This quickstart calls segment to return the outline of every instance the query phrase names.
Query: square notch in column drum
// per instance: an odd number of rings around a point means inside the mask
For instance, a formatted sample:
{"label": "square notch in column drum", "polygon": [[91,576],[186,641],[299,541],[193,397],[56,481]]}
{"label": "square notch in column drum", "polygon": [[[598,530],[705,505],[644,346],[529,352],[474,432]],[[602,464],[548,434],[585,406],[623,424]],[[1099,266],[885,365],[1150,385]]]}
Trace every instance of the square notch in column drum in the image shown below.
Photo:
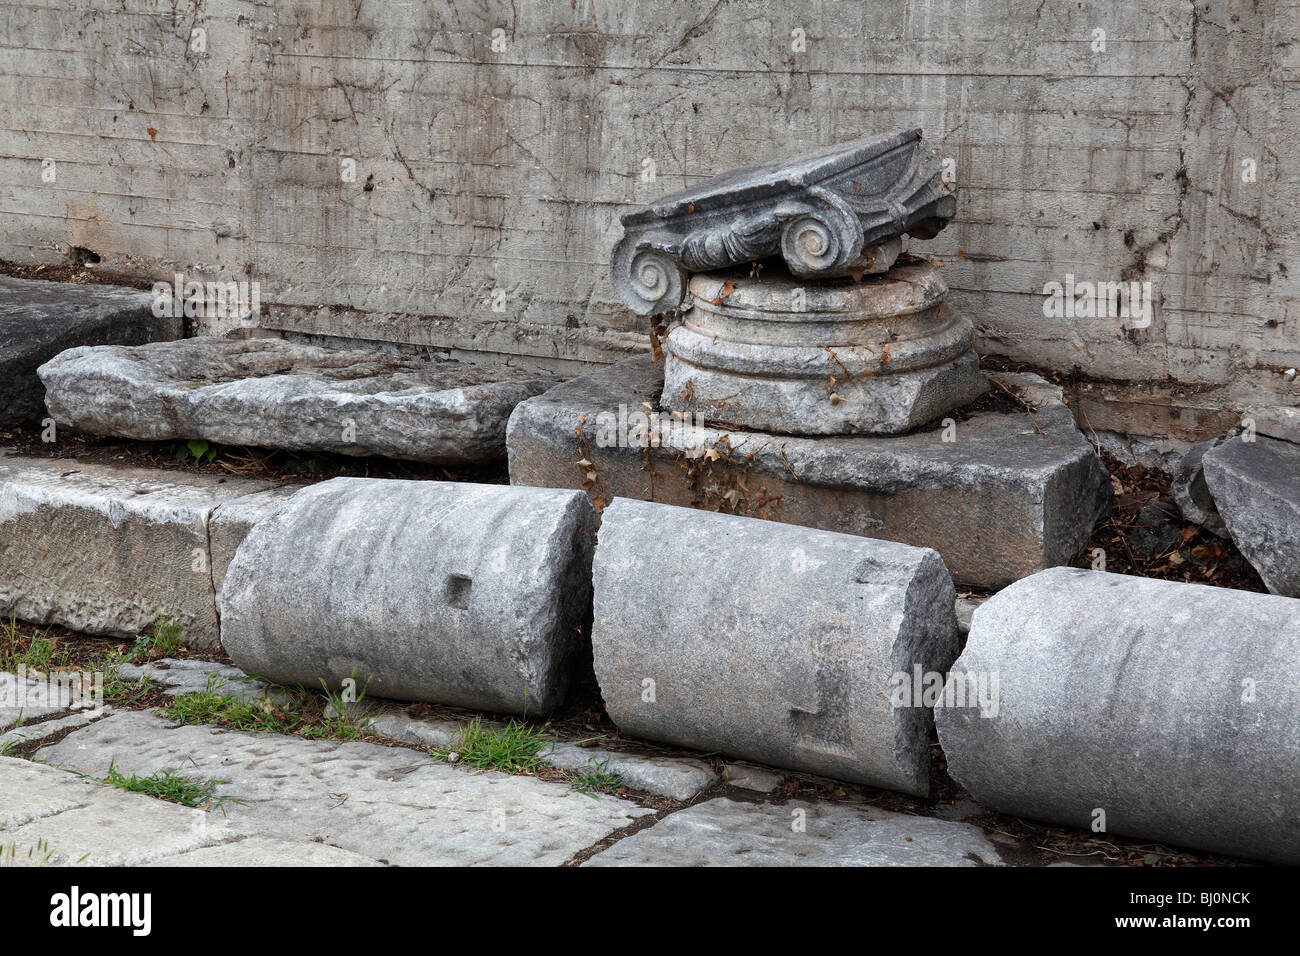
{"label": "square notch in column drum", "polygon": [[446,579],[444,587],[444,600],[451,607],[463,610],[468,609],[469,600],[472,588],[472,580],[469,576],[457,574],[449,574]]}

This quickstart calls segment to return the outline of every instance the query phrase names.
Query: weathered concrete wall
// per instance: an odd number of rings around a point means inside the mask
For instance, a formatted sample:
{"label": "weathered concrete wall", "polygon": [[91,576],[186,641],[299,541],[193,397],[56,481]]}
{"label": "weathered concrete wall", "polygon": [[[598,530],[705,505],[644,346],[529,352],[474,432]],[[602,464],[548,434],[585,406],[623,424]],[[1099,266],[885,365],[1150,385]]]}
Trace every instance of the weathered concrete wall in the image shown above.
{"label": "weathered concrete wall", "polygon": [[[977,323],[980,351],[1135,384],[1094,392],[1081,410],[1093,426],[1192,436],[1219,423],[1204,410],[1298,398],[1284,371],[1300,363],[1300,299],[1296,298],[1297,164],[1291,158],[1300,103],[1300,7],[1273,0],[1063,2],[1059,0],[826,0],[799,12],[781,0],[422,2],[411,0],[145,0],[13,0],[0,12],[0,258],[60,262],[74,246],[95,251],[103,268],[148,276],[251,277],[260,281],[268,328],[570,361],[609,361],[643,348],[647,324],[621,307],[606,274],[619,211],[729,167],[871,132],[918,124],[956,165],[960,204],[955,224],[925,248],[944,261],[953,299]],[[1114,319],[1044,319],[1042,286],[1069,273],[1087,281],[1150,279],[1158,303],[1151,326],[1137,331]],[[355,182],[342,181],[342,159],[356,160]],[[42,159],[55,160],[57,180],[43,181]]]}

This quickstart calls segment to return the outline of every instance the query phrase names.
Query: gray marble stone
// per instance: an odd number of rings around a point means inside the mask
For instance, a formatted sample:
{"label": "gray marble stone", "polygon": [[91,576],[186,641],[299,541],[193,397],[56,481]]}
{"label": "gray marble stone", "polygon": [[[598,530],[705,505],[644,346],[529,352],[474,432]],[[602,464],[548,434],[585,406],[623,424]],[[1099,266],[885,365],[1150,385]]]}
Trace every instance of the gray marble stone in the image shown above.
{"label": "gray marble stone", "polygon": [[88,433],[151,440],[200,439],[227,444],[360,456],[375,455],[445,464],[487,461],[503,457],[505,424],[516,403],[547,388],[555,381],[506,367],[400,357],[386,353],[307,346],[269,338],[230,340],[197,338],[132,347],[108,346],[67,350],[39,368],[50,411],[57,422]]}
{"label": "gray marble stone", "polygon": [[611,750],[599,747],[582,747],[568,743],[555,743],[541,751],[540,758],[552,767],[572,772],[595,769],[619,775],[623,784],[632,789],[685,801],[689,800],[718,781],[718,774],[705,762],[688,758],[647,756]]}
{"label": "gray marble stone", "polygon": [[120,469],[70,460],[0,456],[0,614],[39,624],[56,624],[87,633],[133,638],[162,616],[180,623],[187,646],[214,647],[218,641],[218,626],[208,533],[210,516],[219,505],[269,488],[265,481],[136,468]]}
{"label": "gray marble stone", "polygon": [[1173,474],[1171,484],[1172,495],[1184,518],[1221,537],[1228,537],[1226,527],[1216,508],[1214,500],[1206,483],[1203,468],[1203,458],[1208,451],[1221,443],[1222,438],[1214,438],[1195,445],[1182,456]]}
{"label": "gray marble stone", "polygon": [[901,703],[892,694],[897,674],[911,686],[913,668],[942,674],[956,654],[953,583],[936,551],[758,520],[618,498],[603,513],[595,559],[592,640],[595,671],[608,714],[624,734],[921,795],[929,794],[929,712],[920,700]]}
{"label": "gray marble stone", "polygon": [[349,677],[369,696],[450,704],[495,712],[545,714],[561,702],[574,668],[579,639],[589,611],[590,559],[595,518],[587,498],[575,492],[447,482],[338,478],[299,491],[269,517],[255,524],[231,560],[219,594],[222,644],[234,663],[245,671],[281,684],[337,688]]}
{"label": "gray marble stone", "polygon": [[972,347],[973,331],[970,321],[944,303],[947,288],[934,264],[915,260],[859,282],[849,278],[806,283],[780,275],[751,278],[741,271],[700,274],[689,280],[693,305],[665,338],[663,408],[750,429],[793,434],[895,434],[915,429],[981,396],[989,387]]}
{"label": "gray marble stone", "polygon": [[[546,782],[535,777],[458,768],[411,749],[356,742],[313,741],[280,735],[235,733],[199,726],[170,727],[167,721],[144,712],[120,712],[74,733],[36,755],[50,764],[101,776],[111,763],[124,772],[145,775],[184,766],[186,775],[223,780],[216,793],[232,798],[216,816],[230,832],[307,843],[319,841],[381,862],[402,865],[557,865],[651,811],[614,796],[578,794],[564,782]],[[196,848],[191,842],[175,852]]]}
{"label": "gray marble stone", "polygon": [[218,662],[188,659],[163,658],[157,661],[143,664],[124,663],[117,667],[118,677],[133,684],[147,679],[151,686],[171,696],[198,693],[211,689],[220,695],[248,701],[262,700],[273,690],[272,686],[250,677],[238,668]]}
{"label": "gray marble stone", "polygon": [[[1300,728],[1300,600],[1255,593],[1068,568],[1055,568],[1019,581],[990,598],[975,612],[967,646],[952,668],[934,716],[950,774],[985,808],[1090,830],[1096,820],[1108,832],[1231,855],[1300,863],[1300,790],[1296,786]],[[981,680],[996,706],[991,709],[970,704]]]}
{"label": "gray marble stone", "polygon": [[1257,435],[1252,443],[1237,436],[1209,450],[1202,460],[1206,484],[1229,535],[1242,553],[1257,571],[1271,593],[1300,598],[1300,445]]}
{"label": "gray marble stone", "polygon": [[672,814],[647,829],[639,831],[590,858],[585,866],[999,866],[1004,864],[994,845],[975,826],[877,809],[797,801],[780,804],[743,803],[717,797]]}
{"label": "gray marble stone", "polygon": [[60,769],[19,759],[0,757],[0,866],[61,866],[324,865],[375,866],[373,859],[323,844],[243,835],[228,827],[220,811],[187,808],[141,794],[127,792]]}
{"label": "gray marble stone", "polygon": [[37,367],[67,349],[80,346],[110,344],[136,345],[164,338],[176,330],[152,315],[150,294],[132,289],[107,285],[25,280],[0,275],[0,426],[37,423],[45,417],[45,389],[37,375]]}
{"label": "gray marble stone", "polygon": [[956,581],[969,587],[996,588],[1040,569],[1072,561],[1110,505],[1111,489],[1108,473],[1055,388],[1036,376],[996,374],[991,377],[1023,395],[1034,410],[983,410],[901,436],[783,436],[711,426],[662,429],[642,438],[636,416],[655,415],[663,384],[663,366],[648,357],[632,359],[565,383],[518,406],[507,429],[511,480],[513,484],[585,489],[598,507],[618,496],[739,514],[933,548],[939,551]]}
{"label": "gray marble stone", "polygon": [[957,204],[936,163],[921,147],[921,129],[912,129],[845,142],[805,155],[733,170],[703,181],[622,216],[624,235],[613,250],[611,267],[614,286],[634,313],[645,315],[668,311],[682,303],[688,273],[713,270],[780,254],[794,276],[830,276],[886,270],[897,255],[902,234],[927,239],[937,235],[954,213]]}

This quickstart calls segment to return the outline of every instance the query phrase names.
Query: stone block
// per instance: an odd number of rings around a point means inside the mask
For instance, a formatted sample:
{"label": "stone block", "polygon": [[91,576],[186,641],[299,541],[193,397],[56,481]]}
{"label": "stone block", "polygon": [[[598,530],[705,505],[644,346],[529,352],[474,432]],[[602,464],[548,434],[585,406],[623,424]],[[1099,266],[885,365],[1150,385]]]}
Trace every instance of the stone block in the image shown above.
{"label": "stone block", "polygon": [[618,498],[604,511],[594,563],[593,654],[596,674],[609,717],[626,734],[920,795],[929,794],[929,711],[918,701],[902,704],[893,696],[898,674],[911,686],[913,670],[943,673],[957,652],[953,584],[937,553],[903,545],[770,522]]}
{"label": "stone block", "polygon": [[218,630],[209,541],[209,520],[217,506],[269,488],[268,482],[135,468],[118,469],[66,459],[43,459],[0,456],[0,613],[38,624],[57,624],[85,633],[132,637],[149,627],[156,618],[167,617],[182,625],[188,646],[216,646]]}
{"label": "stone block", "polygon": [[45,389],[37,374],[38,366],[69,348],[106,344],[135,345],[169,337],[178,330],[152,315],[150,294],[132,289],[105,285],[26,280],[0,275],[0,426],[37,423],[45,417]]}
{"label": "stone block", "polygon": [[1111,488],[1105,467],[1077,427],[1058,390],[1032,375],[995,375],[991,378],[1021,392],[1035,407],[1034,412],[986,410],[902,436],[793,437],[730,429],[672,418],[656,409],[663,382],[662,365],[647,357],[633,359],[568,382],[517,406],[506,435],[513,484],[586,489],[598,509],[617,496],[719,511],[935,548],[959,584],[994,589],[1043,568],[1071,562],[1109,507]]}
{"label": "stone block", "polygon": [[1234,543],[1259,574],[1271,593],[1300,598],[1300,445],[1257,435],[1255,441],[1249,443],[1238,436],[1208,451],[1203,458],[1204,477],[1215,506]]}
{"label": "stone block", "polygon": [[514,405],[554,384],[554,379],[525,374],[509,367],[410,358],[362,350],[322,348],[266,338],[239,340],[199,338],[134,347],[83,348],[66,351],[40,367],[50,411],[57,422],[88,433],[151,440],[200,439],[226,444],[360,456],[375,455],[445,464],[488,461],[504,457],[504,428]]}
{"label": "stone block", "polygon": [[585,866],[1003,866],[999,852],[980,829],[972,825],[882,810],[794,800],[784,804],[759,804],[716,798],[673,813],[652,827],[637,832],[592,857]]}

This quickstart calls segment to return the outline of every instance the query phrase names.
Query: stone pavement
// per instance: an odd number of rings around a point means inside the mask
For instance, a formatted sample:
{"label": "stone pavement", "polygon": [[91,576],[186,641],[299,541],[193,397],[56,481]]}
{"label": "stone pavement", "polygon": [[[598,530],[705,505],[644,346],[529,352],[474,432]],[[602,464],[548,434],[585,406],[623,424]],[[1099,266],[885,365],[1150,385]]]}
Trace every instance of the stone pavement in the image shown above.
{"label": "stone pavement", "polygon": [[[206,726],[175,726],[159,715],[141,711],[110,711],[38,750],[33,761],[0,757],[0,842],[6,863],[105,865],[561,865],[869,865],[1005,866],[999,847],[1007,842],[967,823],[838,802],[789,800],[723,786],[704,761],[673,757],[646,758],[558,743],[547,758],[553,765],[577,768],[605,760],[635,789],[650,767],[687,799],[708,788],[693,804],[647,796],[582,793],[565,781],[471,769],[436,760],[423,750],[365,742],[316,741],[278,734],[229,732]],[[221,781],[215,795],[226,800],[214,809],[196,810],[96,783],[112,766],[128,776],[175,770],[192,779]]]}

